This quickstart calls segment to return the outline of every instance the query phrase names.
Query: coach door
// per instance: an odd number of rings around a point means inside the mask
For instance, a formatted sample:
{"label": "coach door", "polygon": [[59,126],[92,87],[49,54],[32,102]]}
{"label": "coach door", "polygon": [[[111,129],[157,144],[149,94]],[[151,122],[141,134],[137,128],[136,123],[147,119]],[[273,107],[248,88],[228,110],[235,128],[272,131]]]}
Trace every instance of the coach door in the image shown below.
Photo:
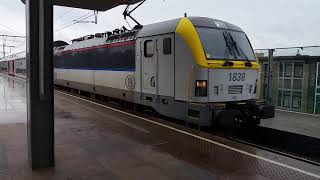
{"label": "coach door", "polygon": [[141,85],[142,93],[146,94],[146,101],[153,101],[158,100],[160,96],[174,96],[174,65],[173,34],[168,34],[151,38],[147,38],[140,42],[141,50],[140,49],[142,59],[141,68]]}
{"label": "coach door", "polygon": [[157,75],[158,89],[158,93],[156,93],[160,96],[170,97],[174,97],[174,67],[175,69],[174,62],[174,35],[172,34],[167,34],[165,35],[161,35],[158,39],[157,43],[158,51]]}
{"label": "coach door", "polygon": [[157,93],[157,67],[158,59],[157,44],[158,40],[155,38],[146,38],[141,42],[141,46],[142,46],[141,50],[142,56],[141,54],[142,59],[141,63],[142,67],[141,76],[142,93],[147,95],[146,100],[151,102],[155,99],[154,98],[151,94],[156,95]]}
{"label": "coach door", "polygon": [[16,74],[14,72],[15,67],[14,69],[14,61],[8,61],[8,74],[12,75]]}

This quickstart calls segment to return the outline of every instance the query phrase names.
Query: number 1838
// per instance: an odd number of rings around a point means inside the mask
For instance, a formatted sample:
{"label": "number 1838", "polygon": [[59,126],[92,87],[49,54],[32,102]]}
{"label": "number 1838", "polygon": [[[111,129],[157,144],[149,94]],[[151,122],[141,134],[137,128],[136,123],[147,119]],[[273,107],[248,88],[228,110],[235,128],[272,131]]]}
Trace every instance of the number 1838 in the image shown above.
{"label": "number 1838", "polygon": [[229,73],[229,81],[245,81],[246,75],[245,73]]}

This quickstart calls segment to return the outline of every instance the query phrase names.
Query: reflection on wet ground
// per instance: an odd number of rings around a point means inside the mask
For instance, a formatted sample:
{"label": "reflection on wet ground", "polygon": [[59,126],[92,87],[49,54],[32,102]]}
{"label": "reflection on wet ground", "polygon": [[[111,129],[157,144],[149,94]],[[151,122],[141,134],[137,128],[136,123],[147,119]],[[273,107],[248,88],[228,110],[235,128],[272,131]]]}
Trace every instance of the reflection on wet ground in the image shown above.
{"label": "reflection on wet ground", "polygon": [[0,76],[0,124],[15,123],[26,123],[27,119],[26,118],[26,91],[25,86],[24,84],[2,76]]}

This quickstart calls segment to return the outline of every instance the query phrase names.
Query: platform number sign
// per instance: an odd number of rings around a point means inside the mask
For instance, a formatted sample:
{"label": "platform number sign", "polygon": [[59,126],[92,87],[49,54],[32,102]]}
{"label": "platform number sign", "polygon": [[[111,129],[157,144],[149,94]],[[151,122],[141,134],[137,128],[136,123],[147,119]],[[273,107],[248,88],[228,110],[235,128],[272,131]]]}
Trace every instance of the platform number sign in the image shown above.
{"label": "platform number sign", "polygon": [[245,81],[246,75],[245,73],[229,73],[229,81]]}
{"label": "platform number sign", "polygon": [[135,78],[133,76],[129,75],[125,78],[127,79],[125,81],[126,87],[130,90],[131,90],[135,88]]}

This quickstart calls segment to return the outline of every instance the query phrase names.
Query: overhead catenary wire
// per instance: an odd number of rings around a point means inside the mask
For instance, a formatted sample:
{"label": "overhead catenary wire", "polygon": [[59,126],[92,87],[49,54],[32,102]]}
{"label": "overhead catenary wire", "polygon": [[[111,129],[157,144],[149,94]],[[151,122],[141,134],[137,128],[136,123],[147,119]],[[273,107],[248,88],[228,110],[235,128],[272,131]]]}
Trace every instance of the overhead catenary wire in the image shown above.
{"label": "overhead catenary wire", "polygon": [[76,9],[72,9],[68,11],[67,11],[61,15],[56,18],[55,21],[56,21],[62,18],[68,14],[69,14],[75,10]]}
{"label": "overhead catenary wire", "polygon": [[25,42],[25,40],[21,41],[19,41],[15,39],[6,39],[7,43],[8,42],[16,43]]}
{"label": "overhead catenary wire", "polygon": [[8,26],[4,25],[5,24],[0,24],[0,26],[4,27],[9,30],[21,35],[25,35],[21,33],[16,31]]}
{"label": "overhead catenary wire", "polygon": [[[315,45],[313,46],[300,46],[292,47],[288,47],[280,48],[282,47],[274,48],[269,48],[270,49],[277,50],[282,50],[293,49],[297,49],[312,48],[319,48],[320,46],[320,45]],[[268,48],[258,48],[260,49],[255,49],[253,50],[260,51],[267,50],[269,49]]]}
{"label": "overhead catenary wire", "polygon": [[90,17],[94,16],[94,14],[93,14],[91,15],[90,15],[81,19],[78,19],[74,21],[74,22],[70,24],[60,28],[54,31],[55,32],[57,32],[67,28],[73,25],[78,23],[79,22],[84,20]]}
{"label": "overhead catenary wire", "polygon": [[[78,20],[79,19],[89,15],[91,12],[89,12],[73,20],[73,22]],[[64,24],[59,27],[62,27],[69,25],[71,23],[64,23]],[[59,29],[61,28],[57,28]]]}
{"label": "overhead catenary wire", "polygon": [[17,49],[21,47],[26,46],[26,43],[24,42],[20,44],[19,44],[14,48]]}
{"label": "overhead catenary wire", "polygon": [[0,34],[0,37],[4,37],[15,38],[27,38],[25,36],[21,36],[11,35],[4,34]]}
{"label": "overhead catenary wire", "polygon": [[[26,37],[24,36],[16,35],[0,34],[0,46],[4,47],[3,48],[1,53],[4,55],[6,55],[6,53],[10,53],[10,54],[20,48],[21,50],[21,47],[25,47],[26,45]],[[9,51],[6,51],[6,48],[9,48]]]}

